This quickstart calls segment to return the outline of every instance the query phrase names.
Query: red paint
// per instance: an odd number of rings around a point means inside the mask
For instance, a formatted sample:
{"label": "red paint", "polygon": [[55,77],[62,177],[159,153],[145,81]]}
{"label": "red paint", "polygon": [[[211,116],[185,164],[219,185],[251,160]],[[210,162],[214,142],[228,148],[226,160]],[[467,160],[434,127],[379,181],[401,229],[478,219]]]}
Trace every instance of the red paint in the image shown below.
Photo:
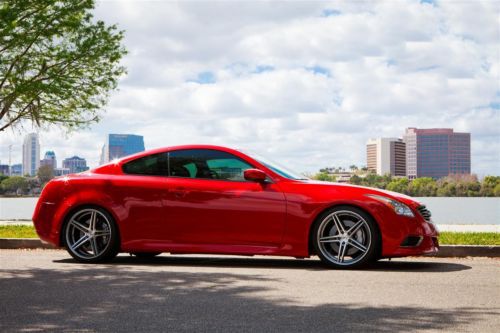
{"label": "red paint", "polygon": [[[151,251],[179,253],[264,254],[303,257],[309,256],[309,233],[316,217],[326,209],[338,205],[351,205],[363,209],[375,219],[382,234],[382,257],[391,257],[426,254],[436,252],[437,248],[431,239],[439,235],[434,226],[424,220],[416,210],[419,203],[406,196],[370,188],[330,183],[287,179],[274,172],[250,157],[238,151],[218,146],[192,145],[158,149],[136,154],[87,172],[54,179],[43,190],[33,216],[33,221],[40,238],[57,246],[61,246],[60,232],[66,217],[72,210],[83,205],[98,205],[112,214],[119,228],[122,252]],[[262,181],[258,171],[249,171],[247,179],[253,178],[257,181],[235,181],[158,176],[127,175],[122,172],[122,164],[146,155],[174,151],[182,149],[204,149],[219,150],[235,155],[267,175],[267,180]],[[385,204],[365,195],[378,194],[403,202],[411,208],[416,217],[399,216]],[[425,237],[420,245],[412,248],[399,247],[401,243],[408,235]]]}

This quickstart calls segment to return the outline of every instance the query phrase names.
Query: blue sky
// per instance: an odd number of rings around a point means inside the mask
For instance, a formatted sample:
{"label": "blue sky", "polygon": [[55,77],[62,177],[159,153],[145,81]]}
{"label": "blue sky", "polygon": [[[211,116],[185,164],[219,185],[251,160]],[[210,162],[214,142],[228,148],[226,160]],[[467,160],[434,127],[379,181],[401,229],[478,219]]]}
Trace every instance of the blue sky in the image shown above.
{"label": "blue sky", "polygon": [[[481,1],[280,2],[252,1],[221,2],[103,1],[98,3],[95,16],[109,23],[117,23],[126,33],[125,43],[129,53],[124,61],[129,73],[120,80],[119,91],[113,92],[101,122],[87,130],[66,136],[58,129],[40,130],[42,152],[54,149],[59,159],[77,154],[86,157],[92,167],[96,165],[107,132],[144,134],[147,148],[189,143],[209,143],[247,148],[267,154],[299,171],[313,172],[324,166],[365,165],[365,142],[372,137],[401,137],[406,127],[450,127],[472,133],[472,170],[480,175],[500,173],[500,157],[499,2]],[[21,137],[32,129],[26,125],[20,132],[0,133],[0,162],[7,162],[7,145],[13,144],[14,161],[20,161]]]}

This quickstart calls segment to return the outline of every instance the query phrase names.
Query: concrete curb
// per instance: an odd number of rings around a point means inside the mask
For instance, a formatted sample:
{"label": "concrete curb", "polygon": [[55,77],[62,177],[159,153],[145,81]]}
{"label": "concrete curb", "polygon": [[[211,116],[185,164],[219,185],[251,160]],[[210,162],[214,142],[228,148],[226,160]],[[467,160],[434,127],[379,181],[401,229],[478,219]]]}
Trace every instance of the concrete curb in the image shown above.
{"label": "concrete curb", "polygon": [[500,246],[489,246],[467,245],[441,245],[439,252],[435,255],[438,257],[500,257]]}
{"label": "concrete curb", "polygon": [[[500,246],[486,246],[464,245],[440,245],[440,251],[434,256],[439,257],[500,257]],[[18,238],[0,238],[0,249],[56,249],[52,244],[45,243],[38,239]]]}
{"label": "concrete curb", "polygon": [[0,249],[54,249],[55,247],[50,244],[42,242],[40,239],[26,238],[0,238]]}

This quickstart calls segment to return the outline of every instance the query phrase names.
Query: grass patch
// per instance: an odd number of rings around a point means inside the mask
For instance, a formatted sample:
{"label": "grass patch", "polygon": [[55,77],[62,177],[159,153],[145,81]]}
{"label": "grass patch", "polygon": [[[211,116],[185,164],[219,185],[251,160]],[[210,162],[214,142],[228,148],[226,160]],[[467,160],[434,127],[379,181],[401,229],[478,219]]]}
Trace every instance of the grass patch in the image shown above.
{"label": "grass patch", "polygon": [[[500,245],[500,233],[490,232],[441,232],[439,240],[440,244],[445,245]],[[38,237],[33,226],[27,225],[7,225],[5,226],[0,226],[0,238],[38,238]]]}
{"label": "grass patch", "polygon": [[500,233],[490,232],[440,232],[439,242],[443,245],[500,245]]}
{"label": "grass patch", "polygon": [[27,225],[3,225],[1,226],[0,227],[0,238],[38,238],[38,237],[33,226]]}

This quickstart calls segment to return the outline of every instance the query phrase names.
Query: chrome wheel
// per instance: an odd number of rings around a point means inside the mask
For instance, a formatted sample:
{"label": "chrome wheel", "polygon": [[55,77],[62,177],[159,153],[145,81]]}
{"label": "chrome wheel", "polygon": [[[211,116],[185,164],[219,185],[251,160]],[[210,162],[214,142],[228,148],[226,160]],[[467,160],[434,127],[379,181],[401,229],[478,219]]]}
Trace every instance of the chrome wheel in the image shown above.
{"label": "chrome wheel", "polygon": [[111,244],[113,227],[110,220],[104,213],[97,209],[90,208],[80,210],[72,215],[67,224],[65,234],[66,245],[69,252],[78,258],[86,260],[96,259],[106,253]]}
{"label": "chrome wheel", "polygon": [[351,266],[361,262],[368,256],[372,247],[372,232],[369,224],[365,218],[359,214],[351,210],[336,210],[322,219],[317,229],[316,238],[316,247],[319,251],[320,257],[332,264],[342,266]]}

